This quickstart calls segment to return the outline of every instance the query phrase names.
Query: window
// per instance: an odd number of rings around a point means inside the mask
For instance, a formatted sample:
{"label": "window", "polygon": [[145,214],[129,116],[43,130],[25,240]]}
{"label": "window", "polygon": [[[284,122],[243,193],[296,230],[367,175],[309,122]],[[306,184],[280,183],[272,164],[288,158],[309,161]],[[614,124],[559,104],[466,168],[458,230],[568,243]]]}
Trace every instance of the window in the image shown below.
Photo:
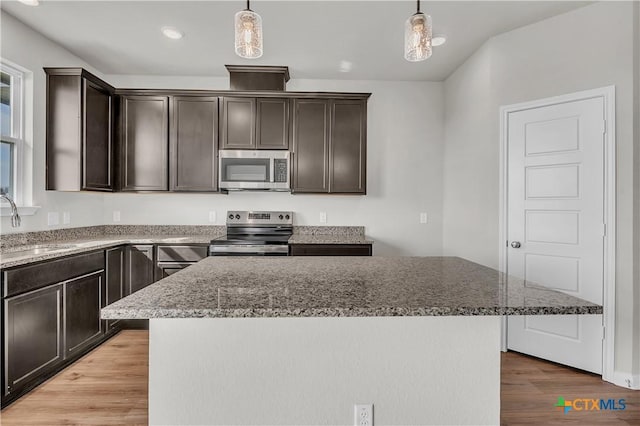
{"label": "window", "polygon": [[22,72],[1,62],[0,67],[0,191],[7,194],[19,204],[22,200],[19,175],[24,141],[24,110],[23,106],[24,80]]}

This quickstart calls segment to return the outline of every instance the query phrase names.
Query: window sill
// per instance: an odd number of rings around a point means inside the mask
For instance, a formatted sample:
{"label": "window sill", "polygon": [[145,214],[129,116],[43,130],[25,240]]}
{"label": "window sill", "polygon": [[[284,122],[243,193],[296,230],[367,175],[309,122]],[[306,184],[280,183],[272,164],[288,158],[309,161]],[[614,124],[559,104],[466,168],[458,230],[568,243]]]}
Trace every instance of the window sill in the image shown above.
{"label": "window sill", "polygon": [[[41,207],[39,206],[18,206],[18,212],[20,216],[34,216]],[[0,206],[0,217],[11,217],[11,206]]]}

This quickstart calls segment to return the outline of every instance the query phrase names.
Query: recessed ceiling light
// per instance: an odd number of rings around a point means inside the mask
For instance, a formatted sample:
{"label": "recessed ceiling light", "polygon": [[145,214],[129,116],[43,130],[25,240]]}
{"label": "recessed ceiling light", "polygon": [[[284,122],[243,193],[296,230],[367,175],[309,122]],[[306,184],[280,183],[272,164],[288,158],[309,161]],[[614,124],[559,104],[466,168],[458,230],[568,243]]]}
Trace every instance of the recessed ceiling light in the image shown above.
{"label": "recessed ceiling light", "polygon": [[353,66],[352,62],[344,60],[341,60],[339,66],[339,71],[345,73],[349,72],[351,71]]}
{"label": "recessed ceiling light", "polygon": [[168,27],[163,27],[161,30],[163,34],[164,35],[169,38],[174,40],[181,39],[184,35],[184,33],[178,29],[174,27],[170,27],[166,26]]}
{"label": "recessed ceiling light", "polygon": [[39,0],[18,0],[22,3],[29,6],[38,6],[39,4]]}
{"label": "recessed ceiling light", "polygon": [[437,35],[439,36],[434,36],[432,39],[432,46],[439,46],[443,45],[446,41],[446,37],[443,35]]}

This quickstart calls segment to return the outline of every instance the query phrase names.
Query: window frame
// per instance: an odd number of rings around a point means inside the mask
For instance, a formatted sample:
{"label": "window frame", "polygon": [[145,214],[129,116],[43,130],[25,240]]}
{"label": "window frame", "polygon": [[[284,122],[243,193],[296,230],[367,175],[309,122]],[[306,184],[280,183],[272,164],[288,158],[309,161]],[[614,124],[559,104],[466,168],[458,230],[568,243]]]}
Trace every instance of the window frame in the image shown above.
{"label": "window frame", "polygon": [[24,205],[24,191],[23,180],[24,158],[25,132],[25,72],[14,66],[8,64],[6,60],[0,59],[0,71],[10,75],[12,79],[11,100],[11,136],[0,135],[0,141],[13,144],[13,193],[7,195],[19,206]]}

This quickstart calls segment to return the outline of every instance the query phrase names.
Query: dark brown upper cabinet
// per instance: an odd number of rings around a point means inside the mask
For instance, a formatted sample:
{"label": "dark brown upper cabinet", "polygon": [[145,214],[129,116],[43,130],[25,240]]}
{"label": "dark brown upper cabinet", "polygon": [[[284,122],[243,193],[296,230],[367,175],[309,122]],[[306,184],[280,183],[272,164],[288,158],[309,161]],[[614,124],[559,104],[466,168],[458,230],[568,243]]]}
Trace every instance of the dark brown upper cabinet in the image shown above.
{"label": "dark brown upper cabinet", "polygon": [[256,148],[259,149],[284,150],[289,149],[289,107],[290,103],[289,99],[279,98],[258,98],[256,101]]}
{"label": "dark brown upper cabinet", "polygon": [[329,100],[323,99],[294,99],[293,104],[292,142],[293,140],[292,192],[303,193],[325,193],[329,191],[328,161],[329,147],[329,129],[330,109]]}
{"label": "dark brown upper cabinet", "polygon": [[293,177],[292,192],[297,193],[325,193],[366,194],[366,100],[358,99],[294,99],[293,126]]}
{"label": "dark brown upper cabinet", "polygon": [[329,166],[329,193],[343,193],[366,194],[366,101],[358,100],[332,100],[331,105],[331,120]]}
{"label": "dark brown upper cabinet", "polygon": [[170,190],[175,191],[196,191],[200,192],[217,191],[217,161],[218,139],[218,97],[177,96],[172,98],[170,109],[171,124],[170,129]]}
{"label": "dark brown upper cabinet", "polygon": [[98,191],[114,191],[113,142],[113,96],[114,88],[81,68],[44,68],[47,75],[47,114],[46,137],[46,190],[71,191],[89,190]]}
{"label": "dark brown upper cabinet", "polygon": [[289,148],[289,98],[258,98],[236,97],[222,97],[221,126],[221,149],[268,149],[273,150],[281,149],[285,150]]}
{"label": "dark brown upper cabinet", "polygon": [[222,120],[221,149],[255,149],[256,145],[255,129],[256,117],[256,98],[229,97],[222,97],[222,109],[221,116]]}
{"label": "dark brown upper cabinet", "polygon": [[169,102],[169,96],[122,96],[121,101],[120,172],[121,191],[165,191],[169,189],[168,155],[169,151],[168,142]]}

